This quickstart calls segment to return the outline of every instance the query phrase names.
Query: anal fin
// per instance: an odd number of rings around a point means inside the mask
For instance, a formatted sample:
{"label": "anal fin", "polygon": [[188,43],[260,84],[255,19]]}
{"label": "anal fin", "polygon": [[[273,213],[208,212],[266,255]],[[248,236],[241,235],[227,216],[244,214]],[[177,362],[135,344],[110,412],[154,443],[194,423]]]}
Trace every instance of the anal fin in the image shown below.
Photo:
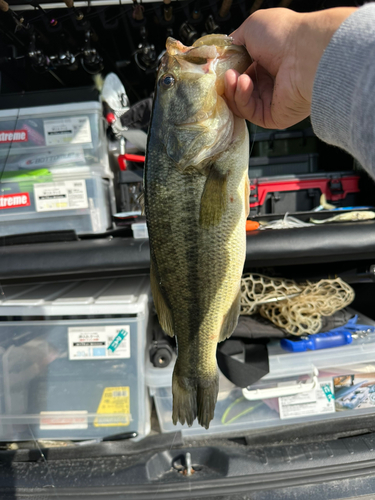
{"label": "anal fin", "polygon": [[219,172],[214,168],[211,169],[205,184],[201,199],[199,222],[202,228],[208,228],[211,226],[216,226],[220,222],[227,207],[227,174],[223,174]]}
{"label": "anal fin", "polygon": [[238,294],[231,307],[225,317],[220,333],[219,337],[218,342],[221,342],[230,337],[237,325],[240,312],[241,300],[241,290],[239,290]]}
{"label": "anal fin", "polygon": [[151,262],[150,271],[150,280],[151,290],[155,307],[160,325],[166,334],[172,337],[174,336],[172,315],[169,307],[168,307],[160,289],[160,287],[152,264]]}

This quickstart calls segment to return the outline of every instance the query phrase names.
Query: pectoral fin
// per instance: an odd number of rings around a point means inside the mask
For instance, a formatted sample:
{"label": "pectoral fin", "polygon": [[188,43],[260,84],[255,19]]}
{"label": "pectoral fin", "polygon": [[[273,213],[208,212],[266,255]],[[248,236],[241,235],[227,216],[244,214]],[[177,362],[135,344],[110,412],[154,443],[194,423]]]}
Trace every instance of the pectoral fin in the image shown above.
{"label": "pectoral fin", "polygon": [[222,174],[213,168],[212,167],[206,181],[201,199],[199,223],[204,228],[208,228],[211,226],[215,226],[219,224],[227,207],[227,174]]}
{"label": "pectoral fin", "polygon": [[172,337],[174,336],[172,315],[170,310],[166,303],[161,291],[155,272],[153,264],[151,262],[150,271],[150,280],[151,290],[155,307],[160,325],[166,334]]}
{"label": "pectoral fin", "polygon": [[230,337],[237,325],[240,312],[241,294],[241,289],[239,292],[231,307],[225,317],[220,333],[218,342],[221,342]]}

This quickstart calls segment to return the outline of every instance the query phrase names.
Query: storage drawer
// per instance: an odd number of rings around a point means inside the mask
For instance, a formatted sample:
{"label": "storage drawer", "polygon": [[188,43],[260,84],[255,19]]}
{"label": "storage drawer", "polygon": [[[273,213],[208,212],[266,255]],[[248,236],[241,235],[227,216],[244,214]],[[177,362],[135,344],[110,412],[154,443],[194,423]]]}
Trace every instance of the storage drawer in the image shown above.
{"label": "storage drawer", "polygon": [[106,138],[101,104],[96,102],[77,103],[4,110],[0,110],[0,170],[25,170],[56,167],[63,168],[67,166],[88,165],[98,173],[104,176],[111,175],[108,159]]}
{"label": "storage drawer", "polygon": [[78,234],[103,233],[112,226],[111,217],[114,204],[114,197],[113,182],[90,171],[89,167],[82,167],[76,169],[50,172],[45,169],[41,169],[27,174],[20,172],[7,173],[0,184],[0,235],[22,234],[39,232],[73,230]]}
{"label": "storage drawer", "polygon": [[35,286],[4,286],[0,310],[0,441],[28,440],[33,438],[58,439],[84,439],[99,438],[125,432],[136,432],[140,438],[147,434],[150,428],[150,410],[144,375],[144,359],[148,322],[149,282],[145,277],[61,283],[48,283]]}
{"label": "storage drawer", "polygon": [[[234,433],[322,420],[340,418],[357,414],[375,414],[375,346],[375,334],[370,334],[365,338],[354,340],[350,345],[317,351],[308,351],[301,353],[289,353],[281,349],[278,341],[273,341],[268,345],[269,363],[269,373],[256,384],[245,389],[238,388],[220,374],[220,388],[214,418],[207,431],[195,422],[191,427],[179,425],[174,426],[172,422],[172,393],[171,384],[174,361],[166,368],[154,368],[149,361],[146,366],[146,381],[154,400],[162,432],[169,432],[180,430],[185,436],[197,436],[207,434],[222,434],[228,432]],[[359,314],[358,323],[375,325],[374,321]]]}

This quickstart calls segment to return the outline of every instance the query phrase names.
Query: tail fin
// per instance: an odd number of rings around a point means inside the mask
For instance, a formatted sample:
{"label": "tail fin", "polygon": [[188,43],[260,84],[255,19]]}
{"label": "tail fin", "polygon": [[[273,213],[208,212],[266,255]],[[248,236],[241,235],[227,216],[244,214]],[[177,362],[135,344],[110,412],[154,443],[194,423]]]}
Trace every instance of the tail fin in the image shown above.
{"label": "tail fin", "polygon": [[178,375],[178,369],[176,372],[177,362],[173,374],[172,382],[173,404],[173,411],[172,418],[175,425],[179,422],[183,424],[187,423],[190,427],[196,418],[198,418],[198,423],[202,426],[208,429],[211,421],[214,417],[214,413],[219,387],[219,381],[217,371],[211,378],[206,378],[192,377],[190,378]]}

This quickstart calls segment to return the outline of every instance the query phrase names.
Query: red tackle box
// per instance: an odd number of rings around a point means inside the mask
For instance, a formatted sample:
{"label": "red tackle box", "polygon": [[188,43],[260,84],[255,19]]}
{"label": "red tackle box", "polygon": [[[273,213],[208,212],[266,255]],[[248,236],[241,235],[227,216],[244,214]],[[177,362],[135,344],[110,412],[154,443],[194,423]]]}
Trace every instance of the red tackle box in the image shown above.
{"label": "red tackle box", "polygon": [[251,190],[250,199],[250,215],[280,214],[311,211],[320,204],[320,196],[324,193],[328,202],[341,207],[358,205],[360,202],[358,194],[360,192],[359,185],[360,176],[353,172],[333,172],[329,173],[323,172],[319,173],[294,176],[262,177],[255,179],[251,179],[250,186]]}

